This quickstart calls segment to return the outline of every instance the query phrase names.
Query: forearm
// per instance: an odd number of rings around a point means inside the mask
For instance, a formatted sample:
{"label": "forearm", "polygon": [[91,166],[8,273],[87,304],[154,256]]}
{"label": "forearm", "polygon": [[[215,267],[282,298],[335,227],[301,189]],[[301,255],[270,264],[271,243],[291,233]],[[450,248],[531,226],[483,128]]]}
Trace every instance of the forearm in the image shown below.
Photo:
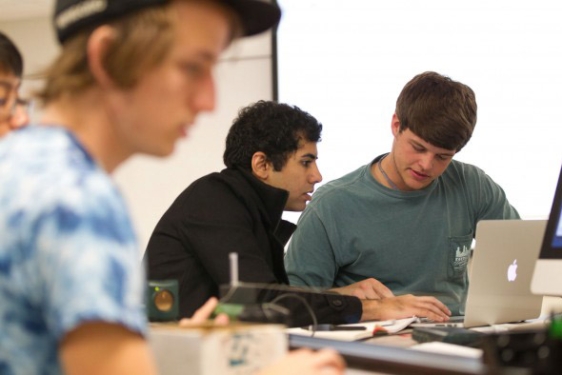
{"label": "forearm", "polygon": [[384,312],[381,311],[382,304],[380,300],[366,300],[362,299],[361,302],[362,308],[362,312],[361,321],[378,320],[386,320],[381,316],[384,316]]}
{"label": "forearm", "polygon": [[71,332],[63,339],[60,350],[60,357],[62,365],[66,374],[94,375],[101,374],[108,375],[117,374],[153,375],[157,373],[154,359],[145,339],[139,335],[130,331],[119,325],[100,322],[93,322],[84,324]]}
{"label": "forearm", "polygon": [[451,314],[450,310],[441,302],[434,297],[428,296],[414,296],[410,294],[396,297],[386,298],[375,300],[361,300],[363,311],[361,321],[376,320],[403,319],[415,316],[422,317],[427,317],[436,321],[446,321]]}
{"label": "forearm", "polygon": [[388,303],[396,297],[384,300],[383,299],[371,300],[361,299],[362,308],[362,312],[361,321],[382,320],[386,320],[406,318],[415,315],[411,313],[407,313],[399,311],[393,303]]}

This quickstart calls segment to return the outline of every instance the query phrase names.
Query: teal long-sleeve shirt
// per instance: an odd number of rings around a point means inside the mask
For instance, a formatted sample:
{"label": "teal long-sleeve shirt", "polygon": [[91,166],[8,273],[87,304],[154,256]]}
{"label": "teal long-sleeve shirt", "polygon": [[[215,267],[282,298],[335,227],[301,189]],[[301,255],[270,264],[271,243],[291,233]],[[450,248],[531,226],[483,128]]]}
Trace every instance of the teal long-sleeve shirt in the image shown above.
{"label": "teal long-sleeve shirt", "polygon": [[454,315],[464,314],[464,307],[468,285],[467,267],[477,222],[486,219],[520,219],[516,209],[510,205],[502,188],[480,169],[474,166],[453,160],[444,173],[430,185],[422,190],[405,192],[389,189],[375,180],[370,171],[371,165],[379,161],[381,155],[372,162],[319,188],[298,222],[298,227],[291,240],[285,259],[285,265],[291,285],[327,287],[344,286],[372,277],[380,281],[392,290],[395,295],[409,294],[435,296],[448,306]]}

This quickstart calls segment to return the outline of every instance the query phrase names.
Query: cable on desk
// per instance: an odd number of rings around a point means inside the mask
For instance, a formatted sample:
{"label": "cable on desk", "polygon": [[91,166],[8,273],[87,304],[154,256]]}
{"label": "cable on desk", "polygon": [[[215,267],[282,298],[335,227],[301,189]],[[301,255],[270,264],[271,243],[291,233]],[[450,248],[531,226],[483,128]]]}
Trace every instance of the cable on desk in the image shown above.
{"label": "cable on desk", "polygon": [[303,303],[303,304],[308,311],[311,317],[313,325],[311,337],[314,337],[318,323],[317,318],[313,310],[307,300],[301,296],[298,295],[294,293],[286,293],[279,296],[272,300],[269,304],[274,304],[279,301],[283,299],[290,298],[294,298],[298,300]]}

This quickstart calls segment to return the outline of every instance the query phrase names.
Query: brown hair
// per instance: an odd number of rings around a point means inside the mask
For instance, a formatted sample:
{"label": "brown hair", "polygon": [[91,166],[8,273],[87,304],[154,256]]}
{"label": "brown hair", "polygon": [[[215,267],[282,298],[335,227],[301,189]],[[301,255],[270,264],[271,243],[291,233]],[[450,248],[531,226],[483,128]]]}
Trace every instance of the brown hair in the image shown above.
{"label": "brown hair", "polygon": [[20,52],[16,46],[13,42],[9,37],[0,31],[0,72],[7,74],[13,75],[21,79],[23,72],[23,60]]}
{"label": "brown hair", "polygon": [[445,149],[459,151],[465,146],[471,137],[477,120],[477,106],[473,90],[466,85],[434,72],[426,72],[416,76],[405,85],[396,102],[396,114],[400,122],[400,132],[409,129],[415,134],[433,145]]}

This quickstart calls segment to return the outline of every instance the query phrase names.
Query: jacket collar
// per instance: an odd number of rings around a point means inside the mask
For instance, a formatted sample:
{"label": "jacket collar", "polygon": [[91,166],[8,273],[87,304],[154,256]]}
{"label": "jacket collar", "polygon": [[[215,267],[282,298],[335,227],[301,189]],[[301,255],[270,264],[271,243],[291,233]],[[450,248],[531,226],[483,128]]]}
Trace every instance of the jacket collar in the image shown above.
{"label": "jacket collar", "polygon": [[288,199],[289,194],[286,190],[277,188],[269,185],[261,181],[249,171],[238,169],[237,170],[251,186],[261,200],[267,216],[273,226],[276,227],[281,218],[283,212]]}
{"label": "jacket collar", "polygon": [[277,188],[264,183],[257,178],[249,171],[238,168],[226,168],[222,173],[228,175],[241,175],[245,182],[249,184],[252,190],[259,199],[260,203],[258,206],[262,216],[267,219],[266,224],[271,227],[271,230],[275,231],[278,237],[282,242],[286,242],[297,227],[293,224],[281,219],[289,194],[286,190]]}

